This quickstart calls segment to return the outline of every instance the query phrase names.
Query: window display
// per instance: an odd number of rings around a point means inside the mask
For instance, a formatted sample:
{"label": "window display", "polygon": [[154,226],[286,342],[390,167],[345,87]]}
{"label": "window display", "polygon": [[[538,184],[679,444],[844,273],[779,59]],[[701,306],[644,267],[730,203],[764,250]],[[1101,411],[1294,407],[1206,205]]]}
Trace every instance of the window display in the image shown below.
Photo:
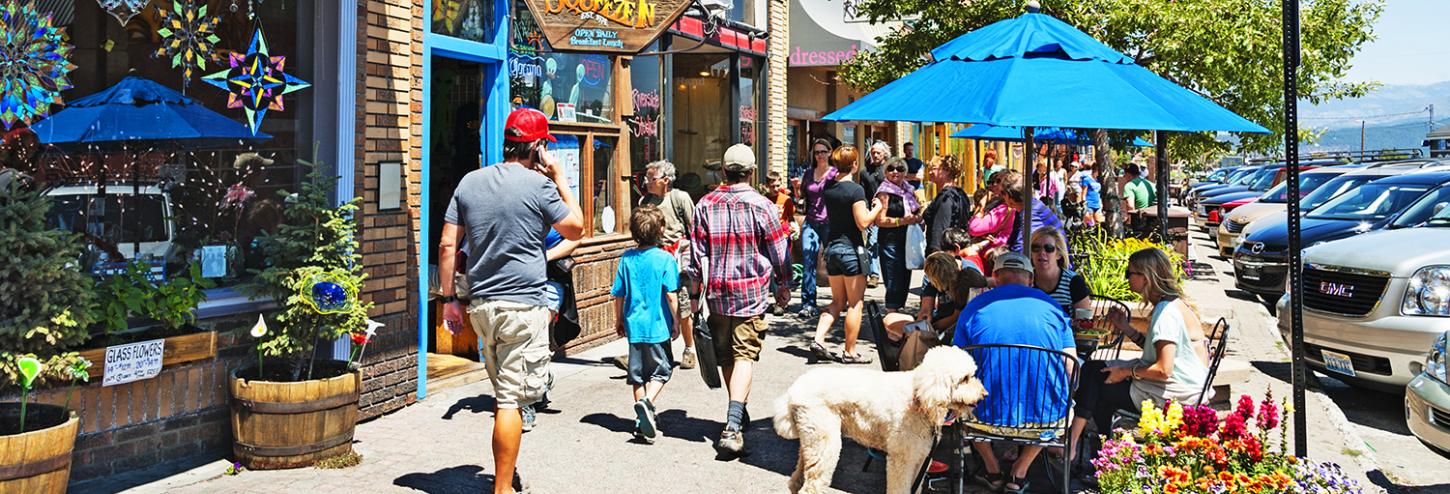
{"label": "window display", "polygon": [[[30,64],[1,63],[10,92],[4,94],[6,112],[0,118],[9,130],[0,139],[0,167],[27,173],[55,204],[47,218],[50,226],[79,233],[86,247],[79,265],[92,274],[102,274],[139,260],[169,277],[186,276],[191,263],[207,266],[203,273],[225,288],[249,280],[248,270],[264,267],[268,261],[257,250],[257,238],[278,228],[288,198],[278,192],[297,192],[304,180],[298,162],[312,159],[323,138],[314,121],[333,118],[334,109],[318,103],[314,93],[336,88],[311,88],[318,65],[335,44],[315,24],[327,17],[315,1],[219,2],[77,0],[8,3],[5,14],[25,22],[7,22],[4,28],[42,42],[29,44],[38,51],[22,58]],[[36,81],[53,92],[15,90],[19,81]],[[13,51],[0,58],[18,58]]]}
{"label": "window display", "polygon": [[508,59],[510,90],[514,105],[538,109],[555,121],[603,124],[612,124],[614,116],[612,91],[614,58],[608,56],[591,54],[552,52],[526,6],[520,2],[515,4]]}
{"label": "window display", "polygon": [[493,20],[494,2],[486,0],[432,0],[432,8],[431,31],[434,33],[479,42],[489,42],[494,31]]}

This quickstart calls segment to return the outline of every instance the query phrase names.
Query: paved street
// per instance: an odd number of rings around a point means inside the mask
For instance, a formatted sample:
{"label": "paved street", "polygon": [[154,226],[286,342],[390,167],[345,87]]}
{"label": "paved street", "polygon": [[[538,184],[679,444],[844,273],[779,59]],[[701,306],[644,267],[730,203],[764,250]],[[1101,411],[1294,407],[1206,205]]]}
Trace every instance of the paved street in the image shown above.
{"label": "paved street", "polygon": [[[557,363],[556,411],[541,415],[538,429],[526,435],[519,469],[523,484],[536,493],[621,492],[664,487],[676,492],[781,492],[795,460],[796,443],[778,438],[771,428],[772,400],[809,367],[804,349],[812,325],[791,316],[770,319],[772,329],[756,379],[748,441],[753,454],[737,460],[718,459],[711,446],[724,418],[724,391],[706,389],[695,371],[679,371],[660,400],[663,437],[654,446],[630,442],[631,402],[621,371],[601,360],[623,352],[623,342],[614,342]],[[356,450],[364,456],[361,466],[340,470],[299,469],[220,476],[223,467],[211,466],[165,482],[140,486],[135,492],[259,493],[294,492],[478,492],[492,485],[488,440],[492,402],[487,381],[435,392],[418,405],[358,426]],[[1308,398],[1311,457],[1339,463],[1369,487],[1366,492],[1450,492],[1450,460],[1429,451],[1405,431],[1399,396],[1355,390],[1321,376],[1324,393],[1312,392]],[[1198,257],[1214,268],[1214,273],[1189,282],[1187,288],[1207,321],[1226,316],[1233,325],[1230,356],[1243,371],[1230,373],[1235,394],[1248,393],[1260,397],[1266,388],[1281,396],[1290,395],[1288,355],[1273,329],[1275,323],[1266,306],[1233,289],[1229,265],[1222,259]],[[879,492],[884,484],[883,466],[878,462],[862,473],[864,450],[848,443],[832,486],[839,492],[860,493]],[[1207,237],[1195,231],[1194,254],[1210,251]],[[85,484],[81,492],[114,492],[117,488]]]}

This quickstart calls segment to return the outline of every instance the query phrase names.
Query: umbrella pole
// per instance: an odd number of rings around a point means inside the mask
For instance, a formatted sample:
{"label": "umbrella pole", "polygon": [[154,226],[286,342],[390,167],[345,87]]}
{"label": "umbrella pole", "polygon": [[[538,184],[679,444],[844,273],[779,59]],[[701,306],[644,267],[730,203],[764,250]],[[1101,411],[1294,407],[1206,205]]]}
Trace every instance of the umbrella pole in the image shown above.
{"label": "umbrella pole", "polygon": [[1158,221],[1159,226],[1160,240],[1166,244],[1171,244],[1168,232],[1168,197],[1170,170],[1170,166],[1167,156],[1167,133],[1163,131],[1153,131],[1156,167],[1156,181],[1158,189],[1156,193]]}
{"label": "umbrella pole", "polygon": [[1023,130],[1024,153],[1022,183],[1025,199],[1022,210],[1018,212],[1020,229],[1020,241],[1019,246],[1024,254],[1030,252],[1029,246],[1032,226],[1031,221],[1035,201],[1033,194],[1034,188],[1029,186],[1035,166],[1036,154],[1034,150],[1034,127],[1027,126]]}
{"label": "umbrella pole", "polygon": [[1300,54],[1299,16],[1300,8],[1298,0],[1283,0],[1282,7],[1284,82],[1284,133],[1287,192],[1287,212],[1289,239],[1288,254],[1290,289],[1290,302],[1293,400],[1294,410],[1293,422],[1295,456],[1307,457],[1307,433],[1305,391],[1308,378],[1303,337],[1303,286],[1301,256],[1302,246],[1299,195],[1299,171],[1297,99],[1298,100],[1297,76]]}

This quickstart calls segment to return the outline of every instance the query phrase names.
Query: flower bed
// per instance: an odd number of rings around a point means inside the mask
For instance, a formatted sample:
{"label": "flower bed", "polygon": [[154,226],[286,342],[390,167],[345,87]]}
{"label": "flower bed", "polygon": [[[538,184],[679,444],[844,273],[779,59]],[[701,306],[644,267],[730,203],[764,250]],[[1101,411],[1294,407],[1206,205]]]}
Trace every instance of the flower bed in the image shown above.
{"label": "flower bed", "polygon": [[1237,408],[1222,415],[1207,406],[1184,406],[1171,402],[1161,410],[1145,400],[1138,428],[1131,431],[1117,430],[1117,437],[1106,442],[1093,463],[1102,492],[1165,493],[1362,493],[1356,482],[1347,478],[1337,465],[1300,459],[1287,453],[1287,424],[1281,420],[1281,413],[1292,412],[1286,400],[1282,405],[1274,403],[1271,395],[1256,405],[1250,396],[1240,397]]}

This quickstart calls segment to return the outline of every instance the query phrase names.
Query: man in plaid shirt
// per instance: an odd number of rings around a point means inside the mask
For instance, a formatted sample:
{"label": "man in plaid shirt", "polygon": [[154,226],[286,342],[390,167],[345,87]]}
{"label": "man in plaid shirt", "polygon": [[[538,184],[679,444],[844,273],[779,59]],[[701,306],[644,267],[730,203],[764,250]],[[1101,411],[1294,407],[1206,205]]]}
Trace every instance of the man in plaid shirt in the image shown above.
{"label": "man in plaid shirt", "polygon": [[713,338],[715,355],[723,373],[730,400],[726,424],[716,448],[723,452],[739,455],[744,452],[743,424],[748,423],[746,406],[752,379],[752,364],[759,359],[762,335],[766,328],[764,315],[769,305],[767,299],[774,276],[776,302],[784,307],[789,301],[788,230],[782,226],[775,206],[751,186],[755,168],[754,152],[746,144],[735,144],[724,153],[725,184],[703,197],[696,206],[690,258],[684,269],[686,277],[697,282],[704,279],[710,313],[707,324]]}

